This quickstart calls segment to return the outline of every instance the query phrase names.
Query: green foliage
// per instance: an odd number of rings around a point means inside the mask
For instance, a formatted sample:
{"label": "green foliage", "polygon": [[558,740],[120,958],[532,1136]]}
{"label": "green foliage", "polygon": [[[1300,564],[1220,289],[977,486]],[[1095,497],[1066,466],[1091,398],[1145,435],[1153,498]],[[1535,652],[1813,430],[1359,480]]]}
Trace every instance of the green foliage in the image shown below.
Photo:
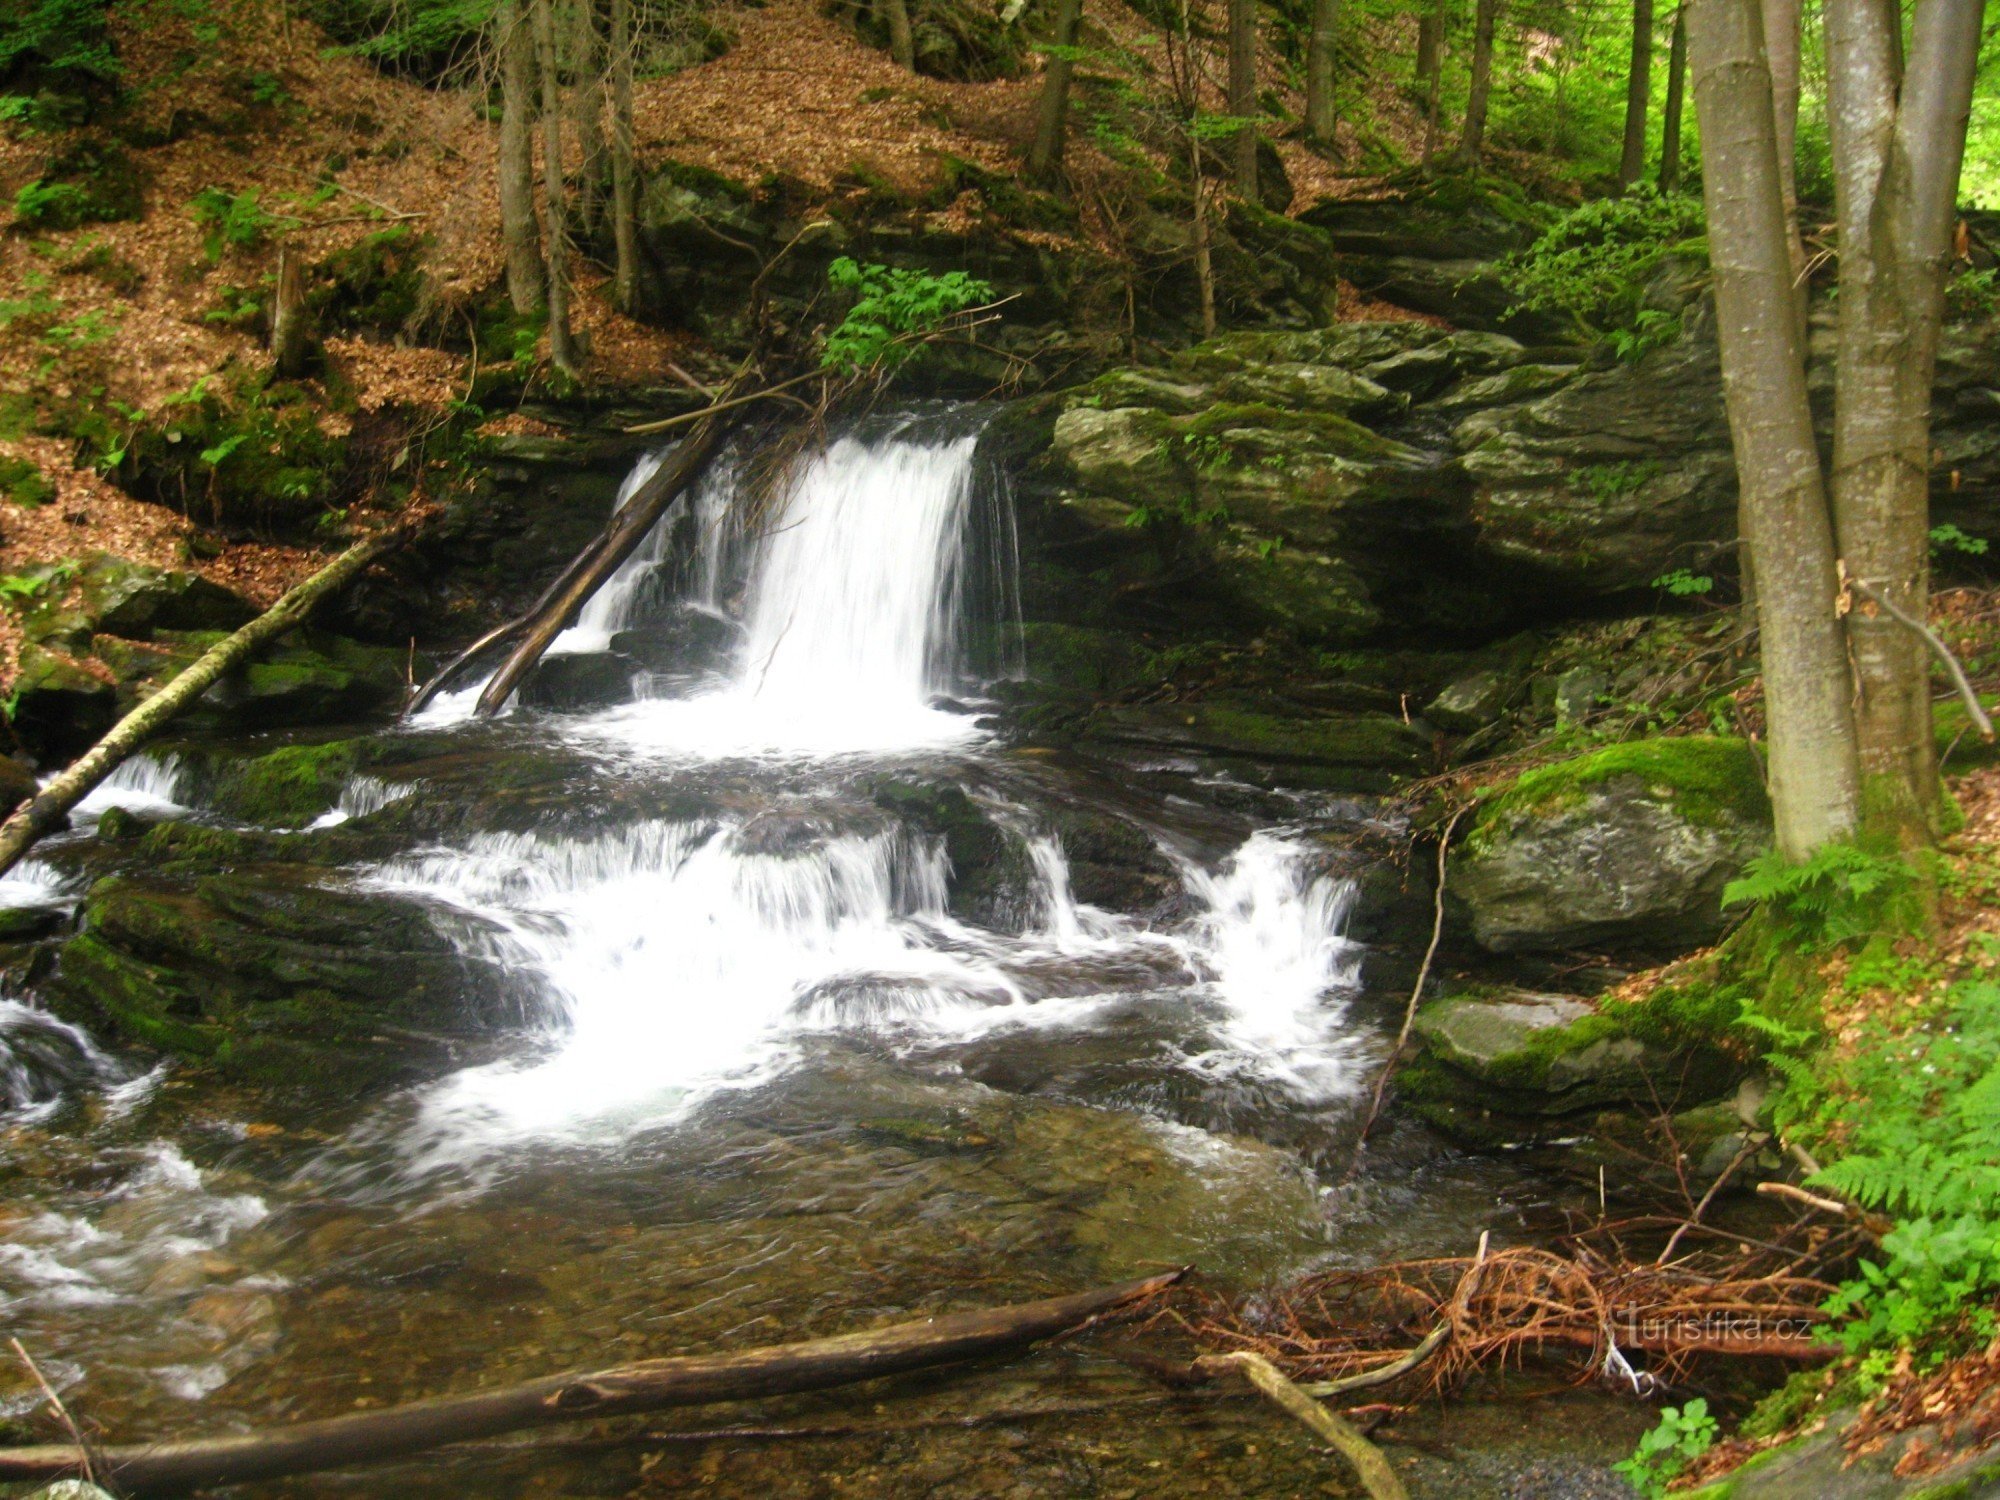
{"label": "green foliage", "polygon": [[78,564],[71,559],[56,564],[33,567],[21,573],[0,575],[0,604],[17,609],[47,593],[59,592],[67,586],[78,570]]}
{"label": "green foliage", "polygon": [[1725,887],[1724,905],[1760,904],[1775,923],[1797,942],[1818,947],[1836,946],[1912,920],[1909,904],[1918,892],[1918,870],[1899,857],[1874,853],[1850,842],[1824,845],[1809,860],[1794,864],[1772,849],[1754,859],[1742,877]]}
{"label": "green foliage", "polygon": [[1633,358],[1679,333],[1678,315],[1641,305],[1650,282],[1671,255],[1706,253],[1700,239],[1705,223],[1699,199],[1639,188],[1620,196],[1591,200],[1563,215],[1530,246],[1501,262],[1501,273],[1524,308],[1558,312],[1574,320],[1584,331],[1608,338],[1623,334],[1616,346],[1623,357]]}
{"label": "green foliage", "polygon": [[1983,555],[1990,549],[1988,539],[1970,535],[1954,524],[1946,523],[1931,528],[1929,535],[1930,545],[1934,556],[1950,552],[1974,556]]}
{"label": "green foliage", "polygon": [[37,179],[22,186],[16,193],[13,204],[14,222],[19,227],[64,230],[78,228],[89,215],[90,203],[88,194],[73,184]]}
{"label": "green foliage", "polygon": [[119,77],[120,64],[106,31],[106,0],[30,0],[9,7],[4,20],[0,20],[0,75],[11,76],[31,66],[87,82],[112,83]]}
{"label": "green foliage", "polygon": [[1663,1407],[1658,1424],[1643,1436],[1631,1457],[1614,1466],[1645,1500],[1663,1500],[1669,1484],[1690,1462],[1710,1449],[1719,1431],[1717,1420],[1709,1413],[1705,1399],[1695,1398],[1679,1408]]}
{"label": "green foliage", "polygon": [[349,52],[372,62],[388,72],[435,80],[454,76],[476,63],[482,36],[494,17],[494,0],[323,0],[315,0],[307,12]]}
{"label": "green foliage", "polygon": [[829,283],[834,289],[850,294],[854,300],[841,323],[827,333],[822,358],[823,367],[845,374],[895,370],[920,354],[923,339],[939,330],[952,318],[993,298],[991,285],[960,271],[938,274],[871,263],[864,265],[842,256],[829,265]]}
{"label": "green foliage", "polygon": [[1652,586],[1664,590],[1675,598],[1686,598],[1704,596],[1712,591],[1715,581],[1711,575],[1697,574],[1686,568],[1679,568],[1659,576],[1652,581]]}
{"label": "green foliage", "polygon": [[[1862,1259],[1859,1277],[1842,1284],[1822,1307],[1830,1316],[1847,1319],[1837,1334],[1847,1353],[1874,1355],[1862,1368],[1863,1386],[1877,1385],[1895,1350],[1911,1347],[1950,1326],[1980,1343],[1991,1341],[1998,1322],[1989,1295],[2000,1286],[2000,1218],[1969,1214],[1945,1222],[1922,1217],[1900,1223],[1881,1239],[1884,1262]],[[1838,1173],[1844,1161],[1814,1179],[1824,1186],[1837,1186],[1836,1179],[1854,1180],[1854,1173]]]}
{"label": "green foliage", "polygon": [[204,252],[211,263],[219,262],[226,252],[254,249],[264,244],[275,229],[298,224],[295,218],[273,214],[260,203],[261,190],[253,188],[237,194],[219,187],[209,187],[196,194],[189,204],[190,212],[204,231],[203,244]]}
{"label": "green foliage", "polygon": [[24,508],[37,508],[55,496],[55,488],[32,461],[22,458],[0,458],[0,492],[9,502]]}
{"label": "green foliage", "polygon": [[1630,495],[1661,473],[1664,465],[1654,460],[1627,460],[1608,463],[1587,465],[1571,471],[1568,482],[1572,491],[1602,501]]}

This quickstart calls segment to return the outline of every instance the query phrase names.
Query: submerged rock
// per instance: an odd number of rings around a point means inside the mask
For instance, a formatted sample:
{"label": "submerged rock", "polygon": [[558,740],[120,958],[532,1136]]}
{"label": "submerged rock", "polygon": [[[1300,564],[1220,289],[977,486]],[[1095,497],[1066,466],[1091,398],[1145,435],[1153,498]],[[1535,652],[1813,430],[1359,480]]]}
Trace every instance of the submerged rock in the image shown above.
{"label": "submerged rock", "polygon": [[1755,753],[1743,740],[1688,737],[1627,743],[1529,772],[1486,802],[1450,871],[1449,888],[1481,946],[1496,953],[1602,944],[1686,948],[1714,936],[1722,924],[1722,889],[1770,840],[1770,808]]}
{"label": "submerged rock", "polygon": [[546,654],[529,673],[519,688],[520,701],[526,706],[562,712],[588,712],[630,701],[639,663],[617,651]]}

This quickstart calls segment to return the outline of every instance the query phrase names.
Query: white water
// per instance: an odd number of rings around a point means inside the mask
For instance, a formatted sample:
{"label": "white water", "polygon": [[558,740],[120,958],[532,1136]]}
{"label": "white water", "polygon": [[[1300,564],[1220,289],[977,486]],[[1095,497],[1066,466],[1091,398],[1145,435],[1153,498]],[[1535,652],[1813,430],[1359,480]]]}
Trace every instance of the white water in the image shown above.
{"label": "white water", "polygon": [[177,756],[170,754],[162,758],[144,753],[121,762],[105,780],[97,785],[74,809],[75,816],[92,821],[113,808],[144,814],[169,815],[184,812],[183,769]]}
{"label": "white water", "polygon": [[[679,501],[594,595],[585,603],[575,624],[563,632],[549,647],[549,654],[584,653],[606,650],[614,634],[632,624],[636,604],[659,566],[683,502]],[[616,498],[614,509],[621,509],[658,470],[672,450],[669,446],[644,455],[626,476]]]}

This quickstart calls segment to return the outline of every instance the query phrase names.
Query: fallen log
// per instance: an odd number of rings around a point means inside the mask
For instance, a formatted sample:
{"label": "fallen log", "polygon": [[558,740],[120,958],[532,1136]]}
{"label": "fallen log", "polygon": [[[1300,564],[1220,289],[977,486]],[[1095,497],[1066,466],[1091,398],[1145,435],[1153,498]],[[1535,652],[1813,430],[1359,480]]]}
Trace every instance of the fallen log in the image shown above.
{"label": "fallen log", "polygon": [[[97,1447],[89,1455],[97,1474],[121,1490],[142,1496],[264,1480],[376,1462],[537,1425],[604,1418],[695,1405],[803,1393],[994,1354],[1038,1342],[1155,1295],[1181,1279],[1175,1272],[1042,1301],[945,1315],[879,1329],[733,1353],[662,1358],[301,1424],[273,1431],[157,1444]],[[46,1481],[77,1475],[84,1460],[73,1446],[0,1449],[0,1481]]]}
{"label": "fallen log", "polygon": [[283,595],[270,609],[211,648],[121,720],[88,751],[0,824],[0,876],[9,871],[40,837],[60,825],[70,810],[122,762],[235,666],[253,656],[263,645],[299,626],[319,603],[338,592],[369,564],[407,539],[411,528],[402,525],[378,532],[342,553],[337,559]]}
{"label": "fallen log", "polygon": [[521,638],[481,693],[475,709],[481,717],[497,713],[554,639],[573,622],[579,610],[648,534],[675,498],[699,475],[727,432],[730,421],[711,408],[676,448],[670,458],[619,509],[605,532],[569,568],[521,627]]}
{"label": "fallen log", "polygon": [[1407,1491],[1381,1451],[1348,1422],[1312,1398],[1261,1355],[1251,1351],[1241,1350],[1215,1357],[1219,1364],[1234,1367],[1255,1387],[1289,1415],[1315,1433],[1347,1459],[1372,1500],[1409,1500]]}

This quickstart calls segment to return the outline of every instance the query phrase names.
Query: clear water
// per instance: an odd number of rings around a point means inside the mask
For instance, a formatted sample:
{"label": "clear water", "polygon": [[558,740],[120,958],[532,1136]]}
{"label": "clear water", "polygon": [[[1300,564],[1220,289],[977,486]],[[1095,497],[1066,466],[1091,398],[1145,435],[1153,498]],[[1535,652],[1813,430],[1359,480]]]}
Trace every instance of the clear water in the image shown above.
{"label": "clear water", "polygon": [[[433,703],[419,728],[445,732],[428,757],[356,778],[320,824],[355,828],[416,797],[441,836],[323,878],[392,902],[414,901],[532,999],[519,1024],[433,1080],[384,1095],[261,1093],[117,1055],[39,1008],[31,975],[0,1006],[0,1095],[13,1149],[0,1175],[0,1314],[107,1431],[171,1433],[322,1414],[645,1353],[759,1343],[1198,1263],[1225,1283],[1250,1287],[1337,1254],[1434,1253],[1525,1222],[1547,1193],[1531,1171],[1464,1162],[1393,1133],[1363,1194],[1329,1192],[1384,1039],[1368,954],[1346,934],[1355,896],[1327,810],[1302,802],[1262,825],[1136,775],[1011,754],[971,714],[974,635],[994,636],[997,522],[964,431],[911,430],[834,442],[746,522],[727,464],[667,519],[558,644],[576,654],[650,627],[678,602],[738,618],[738,647],[707,676],[589,715],[513,711],[497,725],[465,724],[478,684]],[[1041,1479],[1159,1494],[1157,1469],[1212,1472],[1223,1493],[1294,1494],[1323,1473],[1311,1451],[1256,1461],[1259,1416],[1076,1421],[1051,1433]],[[640,1468],[637,1449],[520,1459],[462,1454],[395,1471],[395,1494],[666,1494],[707,1478],[725,1494],[805,1493],[784,1454],[730,1450],[721,1467],[693,1448]],[[1021,897],[977,918],[953,907],[947,846],[881,789],[957,784],[1019,838]],[[882,1494],[1014,1493],[985,1436],[928,1439],[878,1468]],[[1105,873],[1063,836],[1084,811],[1157,845],[1155,897],[1111,908],[1086,898]],[[174,762],[133,761],[97,804],[174,815],[194,796]],[[28,903],[69,900],[102,851],[83,829],[20,880]],[[1127,1372],[1069,1360],[1066,1388],[1124,1400],[1145,1393]],[[1049,1392],[1026,1375],[941,1390],[943,1407]],[[390,1493],[366,1476],[302,1480],[269,1493]],[[1233,1447],[1224,1461],[1194,1459],[1219,1422]],[[33,1394],[0,1383],[0,1410],[27,1410]],[[876,1463],[835,1445],[835,1467]]]}

